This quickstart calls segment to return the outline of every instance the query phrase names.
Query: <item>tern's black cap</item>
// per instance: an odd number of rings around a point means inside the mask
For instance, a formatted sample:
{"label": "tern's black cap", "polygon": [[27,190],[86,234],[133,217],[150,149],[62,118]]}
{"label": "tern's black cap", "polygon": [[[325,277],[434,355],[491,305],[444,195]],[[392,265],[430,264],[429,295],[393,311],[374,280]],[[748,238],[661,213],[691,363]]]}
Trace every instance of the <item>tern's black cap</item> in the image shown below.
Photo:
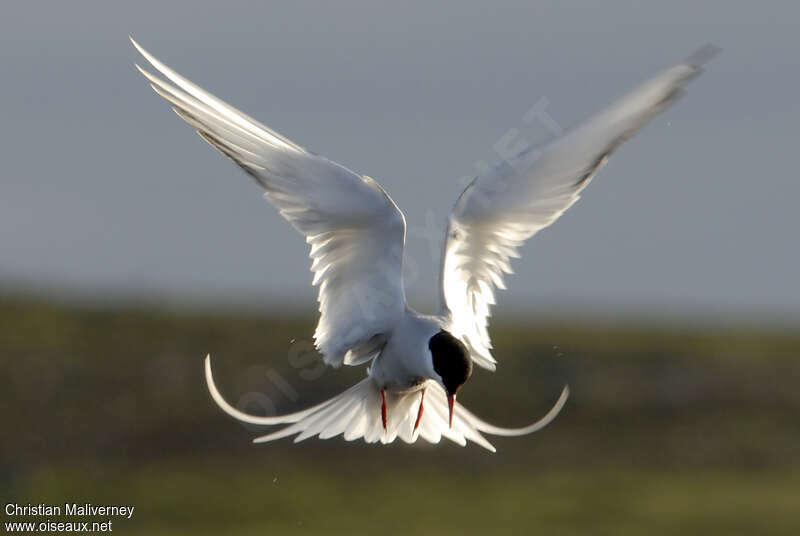
{"label": "tern's black cap", "polygon": [[441,377],[448,395],[454,395],[470,376],[472,371],[472,360],[466,347],[462,342],[446,331],[442,330],[430,339],[429,346],[432,355],[434,371]]}

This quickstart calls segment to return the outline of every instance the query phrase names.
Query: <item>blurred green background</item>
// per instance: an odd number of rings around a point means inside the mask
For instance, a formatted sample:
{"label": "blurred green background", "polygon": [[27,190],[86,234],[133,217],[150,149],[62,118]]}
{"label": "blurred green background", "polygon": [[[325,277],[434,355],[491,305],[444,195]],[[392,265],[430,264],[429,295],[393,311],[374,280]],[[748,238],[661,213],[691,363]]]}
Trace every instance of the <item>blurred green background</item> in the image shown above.
{"label": "blurred green background", "polygon": [[800,335],[792,326],[772,329],[731,323],[708,325],[612,317],[597,321],[563,317],[500,318],[491,328],[500,365],[496,374],[477,370],[459,398],[467,407],[493,423],[517,426],[541,417],[566,382],[573,394],[558,419],[542,432],[522,438],[490,438],[499,451],[494,455],[472,444],[462,448],[452,443],[372,446],[335,439],[251,445],[255,433],[232,421],[214,406],[205,390],[201,364],[207,352],[214,356],[218,385],[229,399],[286,411],[304,407],[342,390],[364,374],[364,369],[324,370],[309,347],[315,319],[226,310],[222,312],[141,306],[103,307],[7,297],[0,301],[0,423],[0,487],[5,504],[84,502],[135,505],[134,518],[114,520],[115,534],[492,534],[800,534],[800,394],[798,390]]}

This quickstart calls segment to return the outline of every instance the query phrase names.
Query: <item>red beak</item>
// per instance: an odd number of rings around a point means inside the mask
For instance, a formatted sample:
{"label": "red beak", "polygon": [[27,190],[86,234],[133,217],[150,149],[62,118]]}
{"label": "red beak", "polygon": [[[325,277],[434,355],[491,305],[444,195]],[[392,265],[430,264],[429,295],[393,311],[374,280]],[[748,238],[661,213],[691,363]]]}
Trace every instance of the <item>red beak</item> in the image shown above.
{"label": "red beak", "polygon": [[449,427],[452,428],[453,423],[453,419],[455,400],[456,396],[457,395],[453,394],[449,396],[448,395],[449,417]]}

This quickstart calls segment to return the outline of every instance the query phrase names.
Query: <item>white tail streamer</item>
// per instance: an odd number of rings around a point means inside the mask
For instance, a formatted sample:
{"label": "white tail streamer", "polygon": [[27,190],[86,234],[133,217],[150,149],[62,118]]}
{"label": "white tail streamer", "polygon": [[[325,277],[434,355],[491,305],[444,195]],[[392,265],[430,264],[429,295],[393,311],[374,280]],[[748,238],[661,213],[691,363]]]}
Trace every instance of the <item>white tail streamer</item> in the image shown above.
{"label": "white tail streamer", "polygon": [[462,446],[471,441],[493,452],[495,448],[481,433],[499,436],[518,436],[533,433],[545,427],[559,414],[569,397],[569,387],[565,386],[555,404],[545,416],[529,426],[518,428],[503,428],[490,424],[476,416],[460,404],[456,402],[452,429],[448,424],[448,404],[444,391],[436,382],[430,381],[425,384],[424,410],[418,428],[414,430],[420,399],[420,392],[386,392],[388,412],[386,429],[382,425],[380,390],[371,378],[367,377],[343,392],[322,403],[301,411],[279,416],[255,416],[241,411],[225,400],[214,382],[209,354],[205,360],[205,376],[210,396],[224,412],[240,422],[264,426],[289,425],[268,434],[255,438],[253,442],[264,443],[295,435],[294,441],[298,442],[314,436],[325,439],[342,435],[347,442],[362,438],[368,443],[391,443],[398,437],[406,443],[414,443],[419,437],[435,445],[444,437]]}

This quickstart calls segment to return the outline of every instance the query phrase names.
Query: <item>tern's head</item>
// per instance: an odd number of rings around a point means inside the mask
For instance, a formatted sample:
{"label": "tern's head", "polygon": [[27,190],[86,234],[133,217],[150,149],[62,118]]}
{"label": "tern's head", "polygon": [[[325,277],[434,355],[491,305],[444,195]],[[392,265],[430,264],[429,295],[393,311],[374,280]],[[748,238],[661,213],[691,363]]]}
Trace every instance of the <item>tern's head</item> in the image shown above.
{"label": "tern's head", "polygon": [[433,336],[429,342],[429,348],[431,353],[434,371],[439,375],[441,385],[445,389],[448,399],[450,415],[450,425],[452,426],[453,411],[456,393],[472,374],[472,360],[466,346],[458,339],[446,331],[442,330]]}

